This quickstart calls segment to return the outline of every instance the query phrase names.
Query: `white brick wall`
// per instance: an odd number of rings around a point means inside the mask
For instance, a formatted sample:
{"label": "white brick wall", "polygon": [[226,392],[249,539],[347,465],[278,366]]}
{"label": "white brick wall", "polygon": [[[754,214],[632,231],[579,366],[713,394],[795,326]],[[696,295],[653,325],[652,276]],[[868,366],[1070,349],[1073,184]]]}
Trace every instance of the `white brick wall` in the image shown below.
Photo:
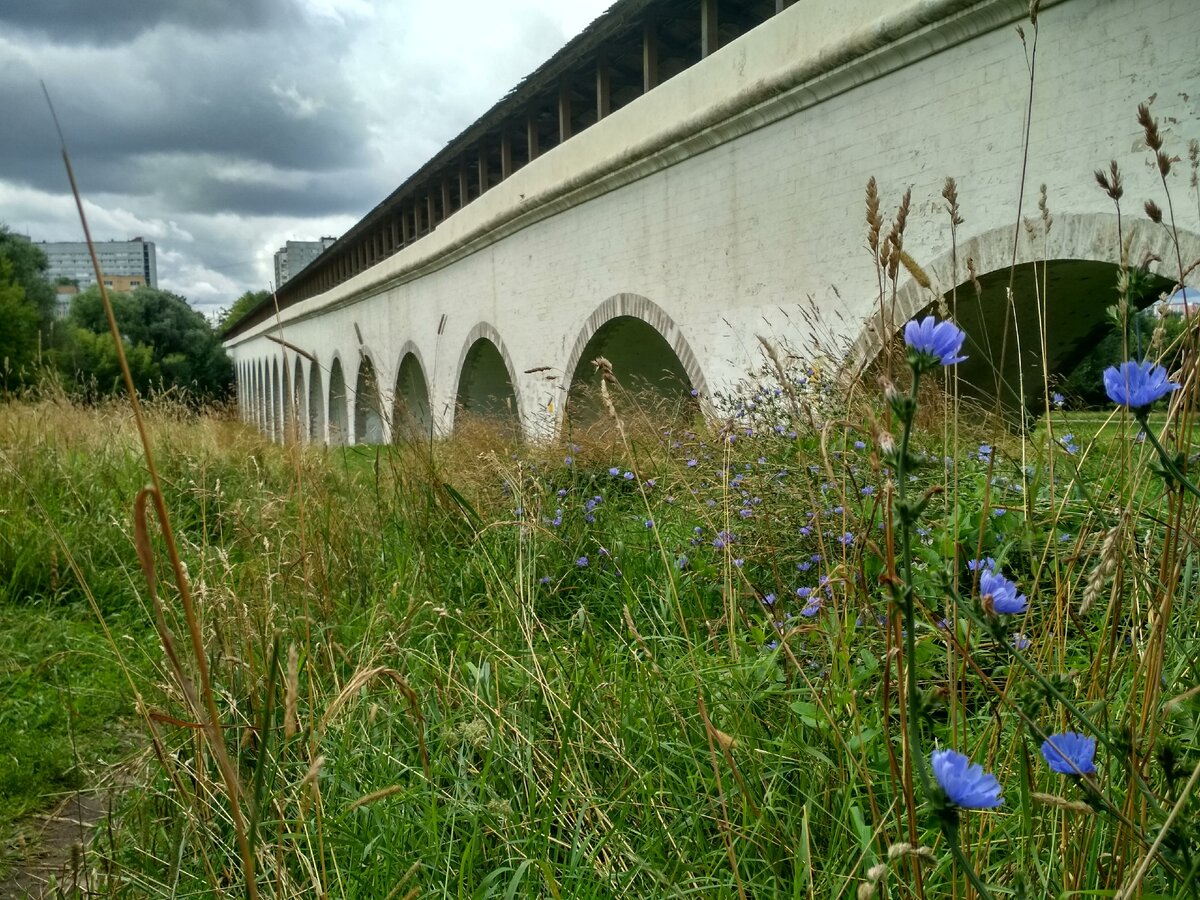
{"label": "white brick wall", "polygon": [[[695,355],[710,389],[731,383],[760,359],[755,334],[766,333],[804,343],[797,306],[812,296],[830,316],[844,317],[835,330],[852,338],[877,306],[874,270],[865,247],[864,188],[869,175],[877,176],[888,218],[905,187],[914,189],[906,249],[922,264],[945,257],[949,232],[940,193],[945,176],[956,177],[964,218],[959,241],[1002,233],[1015,223],[1028,79],[1025,53],[1012,25],[1005,25],[525,227],[443,268],[315,316],[309,311],[286,311],[281,337],[316,354],[328,393],[328,369],[335,354],[343,361],[348,391],[353,396],[360,350],[372,358],[384,393],[389,398],[405,343],[416,344],[424,361],[434,417],[442,431],[450,427],[459,366],[468,334],[483,321],[495,328],[511,361],[527,426],[541,432],[557,416],[571,372],[561,372],[587,320],[603,301],[621,293],[641,295],[665,311]],[[1024,215],[1036,215],[1038,185],[1046,182],[1054,215],[1111,215],[1113,205],[1094,184],[1092,172],[1115,157],[1126,175],[1125,215],[1138,218],[1145,198],[1164,200],[1141,143],[1135,107],[1149,98],[1172,153],[1185,157],[1171,181],[1181,227],[1200,233],[1186,172],[1187,139],[1200,137],[1200,19],[1194,0],[1068,0],[1042,10]],[[239,365],[278,356],[280,348],[257,333],[230,343]],[[804,15],[803,3],[757,30],[793,27]],[[524,370],[548,365],[562,376],[555,385]],[[522,171],[531,179],[539,165],[562,165],[554,150]],[[735,43],[712,59],[741,52]],[[707,62],[678,77],[692,79]],[[624,109],[602,124],[615,127]]]}

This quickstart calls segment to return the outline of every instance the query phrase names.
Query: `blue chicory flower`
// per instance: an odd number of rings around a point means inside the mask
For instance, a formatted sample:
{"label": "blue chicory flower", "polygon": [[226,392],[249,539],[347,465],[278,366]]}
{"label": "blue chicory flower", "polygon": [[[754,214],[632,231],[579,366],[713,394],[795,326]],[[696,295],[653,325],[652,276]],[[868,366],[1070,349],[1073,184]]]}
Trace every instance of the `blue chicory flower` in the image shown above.
{"label": "blue chicory flower", "polygon": [[963,361],[968,357],[959,355],[965,339],[965,333],[958,326],[948,321],[939,322],[931,315],[919,321],[913,320],[907,323],[904,334],[905,343],[915,354],[922,367],[949,366]]}
{"label": "blue chicory flower", "polygon": [[1023,613],[1027,607],[1026,597],[1017,593],[1017,586],[997,570],[985,569],[980,576],[980,593],[985,605],[997,614],[1012,615]]}
{"label": "blue chicory flower", "polygon": [[585,568],[589,566],[589,561],[587,555],[579,557],[576,561],[576,566],[581,568]]}
{"label": "blue chicory flower", "polygon": [[1096,746],[1096,739],[1071,731],[1067,731],[1062,733],[1051,735],[1041,744],[1041,753],[1053,772],[1073,776],[1092,774],[1096,772],[1094,761]]}
{"label": "blue chicory flower", "polygon": [[1169,381],[1167,372],[1163,367],[1148,360],[1141,361],[1129,360],[1117,366],[1111,366],[1103,372],[1104,387],[1110,400],[1119,406],[1126,406],[1135,411],[1147,409],[1155,402],[1180,387],[1179,383]]}
{"label": "blue chicory flower", "polygon": [[999,807],[1003,802],[1000,785],[994,775],[984,772],[980,764],[972,764],[968,757],[952,749],[933,750],[931,757],[931,764],[936,781],[950,802],[961,808],[985,809]]}

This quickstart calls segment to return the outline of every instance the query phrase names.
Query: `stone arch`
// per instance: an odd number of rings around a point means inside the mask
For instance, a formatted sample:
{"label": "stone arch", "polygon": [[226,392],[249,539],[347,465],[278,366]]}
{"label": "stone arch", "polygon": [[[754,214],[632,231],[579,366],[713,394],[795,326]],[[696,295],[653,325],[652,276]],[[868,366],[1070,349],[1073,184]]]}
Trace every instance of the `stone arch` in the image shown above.
{"label": "stone arch", "polygon": [[432,435],[432,419],[429,386],[425,375],[426,369],[418,348],[412,341],[407,341],[401,350],[393,396],[392,425],[392,437],[394,441],[428,438]]}
{"label": "stone arch", "polygon": [[495,328],[487,322],[480,322],[469,332],[461,350],[456,370],[458,374],[455,392],[454,427],[459,425],[459,411],[498,423],[514,420],[517,425],[522,421],[520,399],[511,359]]}
{"label": "stone arch", "polygon": [[310,365],[308,391],[308,434],[310,441],[324,444],[326,440],[326,407],[322,380],[322,372],[318,361],[314,358]]}
{"label": "stone arch", "polygon": [[294,424],[297,441],[303,441],[307,438],[306,416],[308,411],[307,404],[307,394],[305,389],[304,366],[303,359],[297,354],[294,363],[294,373],[292,393],[292,404],[295,420]]}
{"label": "stone arch", "polygon": [[280,357],[281,386],[280,395],[282,413],[280,421],[282,426],[280,434],[280,440],[285,442],[292,439],[294,424],[294,406],[292,400],[292,373],[291,364],[285,352]]}
{"label": "stone arch", "polygon": [[342,446],[348,443],[350,439],[348,416],[348,398],[343,368],[340,358],[335,354],[330,370],[329,379],[327,429],[329,446]]}
{"label": "stone arch", "polygon": [[651,390],[669,397],[688,398],[693,390],[698,394],[707,394],[707,382],[694,353],[679,327],[664,310],[645,297],[630,293],[621,293],[608,298],[596,308],[584,323],[569,354],[563,374],[568,380],[568,404],[576,415],[591,406],[594,398],[588,398],[589,389],[599,387],[599,376],[590,362],[598,356],[605,356],[613,365],[614,373],[623,387],[633,390]]}
{"label": "stone arch", "polygon": [[272,422],[271,438],[279,442],[284,437],[282,393],[278,358],[273,357],[270,362]]}
{"label": "stone arch", "polygon": [[[910,319],[928,313],[941,296],[954,308],[951,313],[967,333],[966,361],[958,366],[959,381],[981,393],[995,398],[997,388],[1011,405],[1023,381],[1027,400],[1042,397],[1041,327],[1037,296],[1045,283],[1046,365],[1051,372],[1068,373],[1109,329],[1105,310],[1115,301],[1120,245],[1117,216],[1105,213],[1083,214],[1056,214],[1048,235],[1037,222],[1033,236],[1023,226],[1018,237],[1012,309],[1006,299],[1013,254],[1013,226],[1001,226],[970,238],[953,254],[948,251],[930,262],[919,260],[932,284],[927,289],[911,278],[898,291],[893,308],[870,317],[851,349],[847,360],[854,371],[863,371]],[[1178,278],[1175,247],[1167,230],[1144,219],[1124,218],[1120,224],[1134,264],[1150,257],[1150,278],[1135,301],[1141,308],[1150,304]],[[1180,231],[1181,252],[1186,261],[1200,256],[1200,236]],[[981,289],[978,294],[966,270],[966,260],[972,259]],[[951,296],[957,284],[957,301]],[[1009,331],[1005,337],[1006,311]]]}
{"label": "stone arch", "polygon": [[353,437],[356,444],[380,444],[385,442],[385,430],[376,369],[369,354],[361,350],[354,397],[354,432]]}
{"label": "stone arch", "polygon": [[270,404],[268,368],[265,360],[260,359],[258,363],[259,399],[260,420],[259,425],[260,431],[265,435],[270,433],[271,427],[271,408]]}

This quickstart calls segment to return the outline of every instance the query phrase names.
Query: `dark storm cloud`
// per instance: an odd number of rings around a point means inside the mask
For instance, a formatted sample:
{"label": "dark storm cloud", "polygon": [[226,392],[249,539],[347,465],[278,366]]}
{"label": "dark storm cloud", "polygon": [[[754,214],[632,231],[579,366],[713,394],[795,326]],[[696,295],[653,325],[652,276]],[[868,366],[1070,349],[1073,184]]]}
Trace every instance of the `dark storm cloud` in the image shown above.
{"label": "dark storm cloud", "polygon": [[271,21],[287,16],[294,8],[288,0],[147,0],[93,0],[82,4],[77,0],[7,0],[0,8],[0,29],[47,37],[55,43],[97,45],[127,42],[162,24],[176,24],[201,31],[225,31],[267,27]]}
{"label": "dark storm cloud", "polygon": [[225,306],[245,289],[264,287],[273,277],[272,252],[285,241],[342,233],[508,89],[600,10],[604,0],[509,0],[501,14],[486,0],[74,0],[0,0],[0,220],[39,239],[77,240],[79,226],[61,163],[58,140],[38,82],[44,80],[53,97],[98,240],[142,235],[157,242],[160,282],[200,306]]}
{"label": "dark storm cloud", "polygon": [[[296,32],[286,41],[265,42],[248,33],[219,36],[184,32],[172,25],[144,35],[124,50],[125,58],[117,59],[111,50],[68,51],[52,45],[0,63],[0,96],[11,98],[6,111],[6,140],[0,143],[0,173],[9,180],[44,190],[62,190],[63,178],[57,141],[38,81],[44,79],[50,89],[76,165],[93,190],[115,193],[197,196],[199,186],[211,181],[213,160],[297,174],[296,191],[305,190],[307,173],[339,171],[367,163],[368,135],[362,108],[337,63],[344,48],[328,35],[310,34],[302,45]],[[205,208],[262,213],[263,194],[244,207],[234,191],[206,201]],[[143,162],[164,156],[194,156],[194,166],[176,165],[170,182],[155,180],[160,170]],[[329,212],[328,198],[313,197],[312,211]],[[298,201],[288,201],[277,211],[293,213]],[[286,185],[277,185],[274,196],[287,197]]]}

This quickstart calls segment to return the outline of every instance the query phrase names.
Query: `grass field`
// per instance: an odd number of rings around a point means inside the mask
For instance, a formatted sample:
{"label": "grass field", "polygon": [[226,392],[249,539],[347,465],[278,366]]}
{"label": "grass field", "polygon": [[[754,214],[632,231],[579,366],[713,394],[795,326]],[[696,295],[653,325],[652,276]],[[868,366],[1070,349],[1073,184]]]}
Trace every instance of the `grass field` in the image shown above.
{"label": "grass field", "polygon": [[[482,428],[435,447],[316,451],[274,447],[230,420],[163,407],[150,415],[169,507],[202,621],[202,638],[258,891],[265,896],[415,897],[808,896],[963,896],[969,867],[998,896],[1064,896],[1127,885],[1145,859],[1144,897],[1195,892],[1195,804],[1188,780],[1197,761],[1200,668],[1192,534],[1195,504],[1149,473],[1147,447],[1091,414],[1054,415],[1054,434],[1075,433],[1076,450],[995,430],[956,433],[954,417],[931,408],[917,418],[915,490],[935,489],[913,532],[909,581],[916,600],[912,652],[894,581],[904,543],[895,519],[899,487],[879,449],[880,408],[846,409],[837,429],[816,433],[789,419],[785,394],[764,389],[714,427],[651,427],[630,404],[617,404],[629,437],[603,427],[554,445],[507,447]],[[0,408],[3,591],[0,595],[0,715],[8,742],[0,753],[0,807],[8,820],[88,781],[123,751],[136,781],[88,862],[107,895],[170,896],[243,893],[246,864],[227,790],[187,692],[200,682],[160,539],[152,538],[166,630],[179,650],[179,671],[163,652],[136,552],[131,506],[145,479],[129,418],[119,406],[91,410],[48,400]],[[999,810],[946,812],[921,786],[917,759],[951,746],[998,775],[1005,797]],[[1097,775],[1081,780],[1050,772],[1038,750],[1042,737],[1068,727],[1097,737]],[[1024,616],[989,615],[967,561],[990,555],[1030,600]],[[919,695],[913,708],[904,685],[911,657]]]}

